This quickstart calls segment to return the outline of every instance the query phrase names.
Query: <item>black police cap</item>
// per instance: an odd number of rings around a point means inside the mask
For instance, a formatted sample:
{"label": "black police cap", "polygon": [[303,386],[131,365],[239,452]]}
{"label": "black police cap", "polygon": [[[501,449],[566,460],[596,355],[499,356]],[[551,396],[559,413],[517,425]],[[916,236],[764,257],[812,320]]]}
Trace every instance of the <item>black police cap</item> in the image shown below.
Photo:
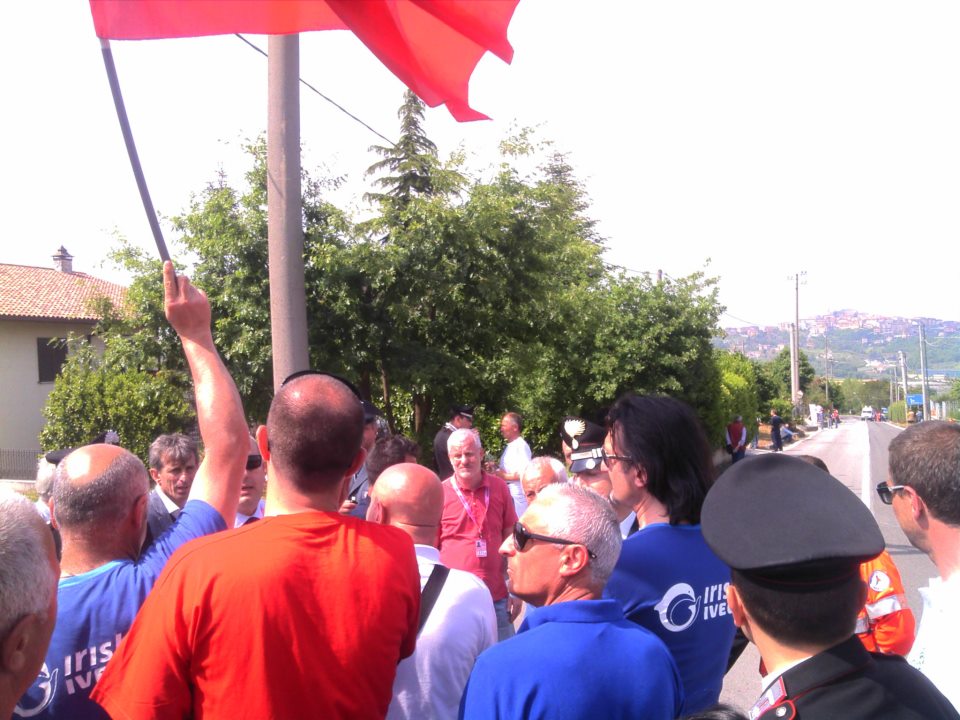
{"label": "black police cap", "polygon": [[800,459],[778,454],[770,454],[746,459],[734,464],[720,476],[708,493],[702,508],[701,519],[703,536],[716,555],[731,567],[753,578],[787,581],[794,578],[815,582],[843,569],[853,567],[880,554],[884,548],[884,539],[872,514],[856,495],[831,475]]}
{"label": "black police cap", "polygon": [[599,467],[602,461],[601,451],[606,434],[605,428],[582,418],[573,416],[566,416],[560,426],[560,434],[564,442],[572,449],[570,470],[573,474],[595,469]]}
{"label": "black police cap", "polygon": [[474,407],[469,405],[452,405],[450,411],[450,417],[462,416],[472,421],[473,419]]}

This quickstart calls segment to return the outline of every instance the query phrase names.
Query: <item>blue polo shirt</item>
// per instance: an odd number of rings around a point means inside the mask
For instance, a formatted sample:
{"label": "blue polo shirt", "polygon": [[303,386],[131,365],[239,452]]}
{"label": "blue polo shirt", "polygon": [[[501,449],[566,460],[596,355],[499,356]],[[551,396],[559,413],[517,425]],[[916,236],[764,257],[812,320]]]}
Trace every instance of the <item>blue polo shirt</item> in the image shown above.
{"label": "blue polo shirt", "polygon": [[624,717],[670,720],[677,717],[681,709],[682,691],[677,669],[664,644],[653,634],[626,620],[619,603],[613,600],[574,600],[536,609],[524,621],[515,637],[492,647],[480,655],[470,676],[461,701],[459,717],[470,719],[514,718],[563,720]]}

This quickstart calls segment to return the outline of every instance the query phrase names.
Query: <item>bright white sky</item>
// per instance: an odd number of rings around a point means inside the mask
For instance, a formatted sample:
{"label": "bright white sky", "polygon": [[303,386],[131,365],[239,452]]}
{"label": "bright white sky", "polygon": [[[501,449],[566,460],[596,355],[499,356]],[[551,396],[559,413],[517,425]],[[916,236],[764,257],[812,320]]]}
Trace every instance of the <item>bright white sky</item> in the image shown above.
{"label": "bright white sky", "polygon": [[[728,309],[722,325],[788,322],[793,315],[793,273],[807,271],[800,293],[801,317],[847,308],[882,314],[960,319],[956,297],[960,180],[960,3],[950,0],[905,3],[880,0],[723,0],[521,0],[509,31],[516,57],[510,67],[488,55],[473,78],[471,104],[495,120],[457,125],[444,108],[428,111],[427,130],[445,156],[463,142],[477,168],[493,162],[495,143],[515,125],[537,126],[541,137],[566,152],[594,202],[591,211],[608,243],[607,260],[633,269],[679,276],[702,269],[720,277],[721,299]],[[47,266],[61,243],[75,256],[74,269],[123,282],[124,277],[102,263],[115,230],[149,249],[153,244],[123,146],[87,4],[81,0],[37,0],[0,5],[0,25],[8,30],[0,49],[5,84],[0,133],[5,141],[0,262]],[[248,164],[240,144],[264,131],[266,123],[266,60],[239,40],[229,37],[113,43],[123,93],[155,205],[163,216],[177,215],[221,168],[238,185]],[[301,76],[389,137],[395,137],[402,85],[346,31],[301,35]],[[308,91],[301,94],[305,165],[349,176],[339,203],[363,211],[364,169],[375,159],[366,149],[381,140]],[[250,38],[265,49],[265,37]]]}

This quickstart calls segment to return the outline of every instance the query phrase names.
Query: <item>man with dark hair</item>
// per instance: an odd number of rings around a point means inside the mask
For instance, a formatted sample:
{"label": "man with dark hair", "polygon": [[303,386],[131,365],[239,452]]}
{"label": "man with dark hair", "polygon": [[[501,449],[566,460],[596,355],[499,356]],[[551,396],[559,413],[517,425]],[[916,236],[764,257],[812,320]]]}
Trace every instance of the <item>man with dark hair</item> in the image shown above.
{"label": "man with dark hair", "polygon": [[377,441],[367,459],[366,464],[368,475],[368,479],[371,485],[375,483],[381,473],[389,467],[402,463],[416,463],[419,455],[419,447],[416,443],[402,435],[394,435]]}
{"label": "man with dark hair", "polygon": [[186,503],[199,465],[199,454],[196,442],[188,436],[178,433],[159,435],[149,447],[148,468],[151,479],[156,485],[148,497],[148,511],[147,515],[148,531],[144,546],[144,550],[172,524]]}
{"label": "man with dark hair", "polygon": [[228,534],[195,541],[178,554],[165,578],[149,597],[123,646],[105,671],[94,697],[113,717],[153,719],[193,717],[306,718],[330,717],[383,718],[388,708],[397,662],[413,653],[418,623],[420,584],[413,543],[404,532],[338,513],[354,474],[364,462],[362,404],[352,388],[341,380],[324,373],[299,374],[281,385],[272,402],[266,423],[256,433],[259,450],[267,465],[267,517]]}
{"label": "man with dark hair", "polygon": [[619,602],[602,598],[603,588],[616,562],[622,542],[616,518],[608,502],[590,490],[570,484],[555,483],[543,489],[499,549],[506,560],[512,593],[537,608],[528,614],[516,636],[488,650],[477,660],[461,702],[460,718],[484,720],[488,718],[635,718],[672,720],[680,712],[682,693],[677,669],[664,644],[650,632],[626,620]]}
{"label": "man with dark hair", "polygon": [[[365,519],[370,502],[369,495],[371,485],[366,461],[356,473],[350,483],[346,501],[340,508],[340,512],[345,512],[355,517]],[[368,458],[378,438],[379,419],[383,413],[370,401],[362,400],[364,426],[361,445]]]}
{"label": "man with dark hair", "polygon": [[266,470],[255,438],[251,435],[249,439],[249,447],[243,479],[241,486],[240,495],[234,527],[239,527],[252,522],[256,522],[263,518],[265,505],[263,499],[266,481]]}
{"label": "man with dark hair", "polygon": [[434,454],[438,475],[443,480],[453,475],[453,468],[450,462],[448,452],[448,440],[452,432],[459,429],[471,429],[473,425],[473,407],[466,405],[456,405],[451,408],[448,420],[436,435],[434,439]]}
{"label": "man with dark hair", "polygon": [[190,497],[177,519],[144,554],[139,554],[147,529],[148,473],[139,459],[119,446],[97,443],[73,450],[59,463],[52,501],[53,517],[61,532],[63,543],[57,622],[42,674],[19,703],[19,716],[79,720],[103,715],[88,697],[174,550],[189,540],[233,526],[245,456],[236,451],[247,435],[242,406],[235,385],[212,343],[210,307],[205,295],[182,276],[176,278],[169,262],[164,265],[165,315],[180,337],[194,383],[198,423],[207,451],[192,487]]}
{"label": "man with dark hair", "polygon": [[735,464],[721,476],[703,504],[703,533],[710,547],[734,570],[726,593],[731,614],[748,639],[757,646],[765,667],[764,691],[749,717],[916,720],[960,717],[947,700],[929,681],[897,655],[869,654],[854,633],[856,619],[867,595],[858,570],[861,563],[878,555],[884,548],[883,537],[871,513],[847,487],[812,464],[786,455],[764,455]]}
{"label": "man with dark hair", "polygon": [[770,414],[770,430],[773,452],[783,452],[783,443],[782,432],[784,421],[779,415],[777,409],[771,409]]}
{"label": "man with dark hair", "polygon": [[957,680],[956,654],[960,643],[960,621],[957,617],[957,609],[960,605],[960,425],[939,421],[929,421],[910,427],[894,438],[889,447],[889,480],[876,488],[882,500],[892,506],[897,520],[911,544],[927,554],[936,566],[940,577],[930,579],[929,586],[920,590],[924,606],[919,632],[907,660],[932,680],[959,710],[960,708],[960,684]]}
{"label": "man with dark hair", "polygon": [[610,409],[602,455],[611,477],[613,502],[634,509],[639,530],[624,541],[622,553],[604,594],[622,602],[627,617],[660,637],[673,655],[684,684],[686,714],[717,703],[735,631],[722,590],[729,581],[729,570],[705,544],[700,527],[700,509],[714,475],[710,448],[696,414],[685,404],[670,397],[625,395]]}

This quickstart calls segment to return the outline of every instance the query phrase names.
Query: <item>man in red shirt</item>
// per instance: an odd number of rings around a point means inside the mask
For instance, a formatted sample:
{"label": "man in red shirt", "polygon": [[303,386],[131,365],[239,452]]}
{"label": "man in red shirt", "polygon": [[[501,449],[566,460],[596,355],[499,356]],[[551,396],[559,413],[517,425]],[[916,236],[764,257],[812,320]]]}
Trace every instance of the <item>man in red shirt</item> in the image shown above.
{"label": "man in red shirt", "polygon": [[327,374],[309,373],[291,376],[276,393],[266,423],[255,434],[260,453],[267,466],[267,515],[262,521],[186,544],[172,556],[121,647],[108,664],[92,698],[116,718],[306,718],[323,717],[384,718],[389,704],[397,662],[413,653],[418,624],[421,581],[411,539],[402,531],[337,513],[353,475],[364,462],[362,405],[352,386]]}
{"label": "man in red shirt", "polygon": [[505,579],[505,565],[497,550],[505,539],[511,535],[517,519],[512,497],[504,480],[494,475],[483,472],[481,466],[483,451],[479,436],[474,430],[458,429],[451,434],[448,440],[448,451],[454,474],[443,482],[444,506],[441,522],[440,550],[441,562],[448,567],[467,571],[476,575],[486,584],[492,595],[497,616],[498,636],[501,641],[514,635],[513,623],[520,611],[523,603],[508,595]]}

